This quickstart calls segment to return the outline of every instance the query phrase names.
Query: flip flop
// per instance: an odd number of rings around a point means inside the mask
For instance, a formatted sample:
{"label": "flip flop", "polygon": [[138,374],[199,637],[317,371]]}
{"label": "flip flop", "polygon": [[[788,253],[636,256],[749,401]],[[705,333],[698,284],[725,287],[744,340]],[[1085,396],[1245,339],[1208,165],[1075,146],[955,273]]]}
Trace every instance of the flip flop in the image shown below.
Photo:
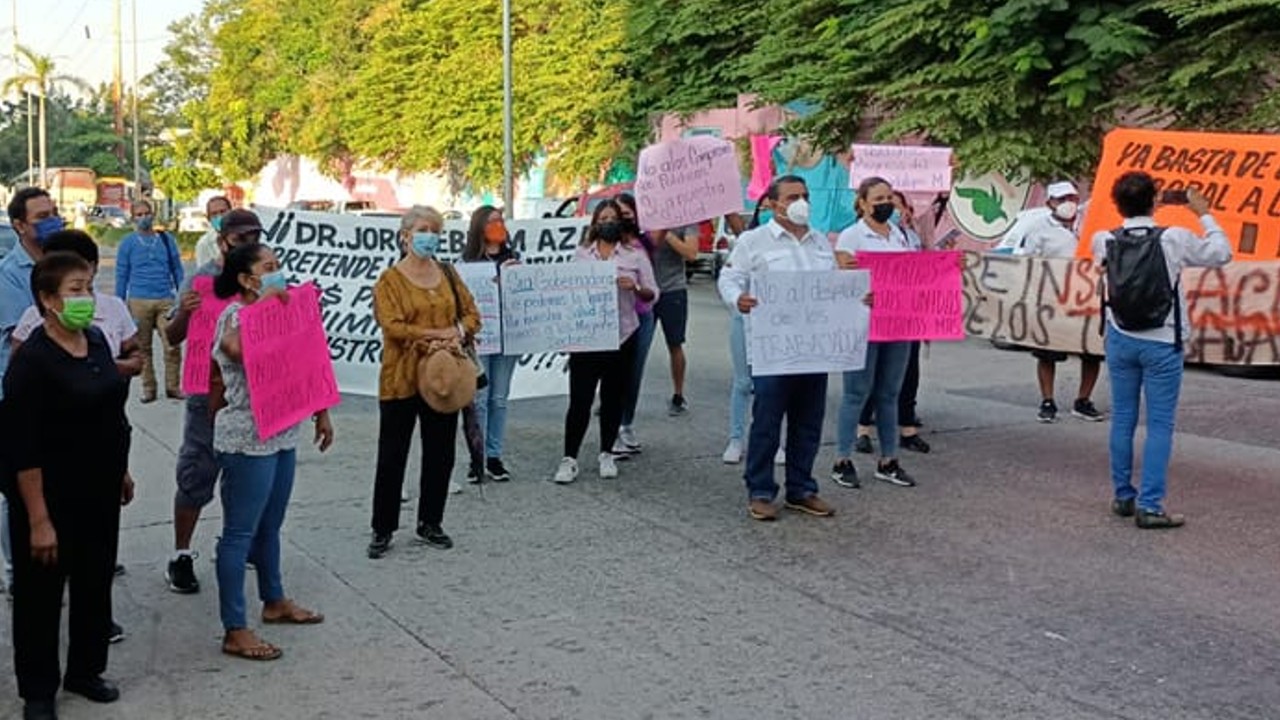
{"label": "flip flop", "polygon": [[279,659],[284,653],[281,649],[264,641],[260,641],[255,645],[244,647],[232,648],[224,643],[222,647],[223,654],[252,661],[271,661]]}
{"label": "flip flop", "polygon": [[296,605],[291,604],[287,613],[277,617],[268,617],[264,612],[262,618],[263,624],[275,624],[308,625],[319,624],[323,622],[324,618],[323,614],[308,610]]}

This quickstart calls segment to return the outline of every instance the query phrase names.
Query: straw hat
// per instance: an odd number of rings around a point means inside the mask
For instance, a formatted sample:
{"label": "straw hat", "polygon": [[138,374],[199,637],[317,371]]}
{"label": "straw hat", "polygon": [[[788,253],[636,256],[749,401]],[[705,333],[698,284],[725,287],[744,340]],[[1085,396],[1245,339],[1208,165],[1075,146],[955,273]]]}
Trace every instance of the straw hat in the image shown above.
{"label": "straw hat", "polygon": [[417,385],[419,393],[429,407],[437,412],[447,414],[457,412],[473,402],[476,391],[476,371],[474,363],[459,349],[433,343],[424,353],[417,366]]}

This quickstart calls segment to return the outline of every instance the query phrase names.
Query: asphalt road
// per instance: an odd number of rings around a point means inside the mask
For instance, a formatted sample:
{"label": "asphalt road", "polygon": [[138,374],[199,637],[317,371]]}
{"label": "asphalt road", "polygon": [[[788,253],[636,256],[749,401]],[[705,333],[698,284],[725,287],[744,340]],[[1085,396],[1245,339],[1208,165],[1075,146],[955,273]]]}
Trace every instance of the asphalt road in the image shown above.
{"label": "asphalt road", "polygon": [[[328,614],[322,626],[264,630],[287,654],[278,663],[254,664],[221,656],[212,547],[220,525],[216,502],[198,532],[200,595],[168,594],[161,577],[172,540],[170,509],[182,407],[174,402],[129,407],[136,426],[133,463],[140,499],[125,514],[121,556],[129,571],[116,585],[116,615],[130,636],[112,650],[110,675],[121,683],[123,700],[106,708],[64,696],[63,718],[438,718],[443,719],[908,718],[1280,718],[1280,625],[1273,600],[1280,592],[1280,496],[1277,383],[1193,371],[1186,377],[1170,485],[1170,508],[1189,514],[1187,528],[1151,534],[1107,514],[1106,424],[1037,424],[1033,360],[977,342],[935,345],[925,360],[921,412],[934,453],[903,458],[921,486],[906,490],[873,482],[854,492],[822,480],[823,493],[840,511],[832,520],[787,514],[776,524],[748,520],[740,468],[722,465],[728,387],[727,316],[701,277],[692,291],[690,416],[667,418],[665,351],[655,346],[637,427],[646,450],[613,481],[594,478],[594,461],[584,452],[583,479],[568,488],[547,483],[559,458],[565,398],[519,401],[511,408],[508,459],[517,479],[451,497],[445,523],[458,545],[448,553],[412,546],[403,531],[387,559],[366,560],[376,428],[375,402],[349,396],[335,414],[340,444],[326,457],[304,450],[286,531],[285,580],[290,594]],[[18,713],[10,658],[0,655],[0,712]],[[1059,380],[1059,405],[1072,396],[1077,368],[1066,365]],[[0,642],[8,645],[8,609],[0,603]],[[836,380],[829,395],[828,441],[840,386]],[[824,479],[833,457],[828,444],[815,470]],[[1107,410],[1105,379],[1096,398]]]}

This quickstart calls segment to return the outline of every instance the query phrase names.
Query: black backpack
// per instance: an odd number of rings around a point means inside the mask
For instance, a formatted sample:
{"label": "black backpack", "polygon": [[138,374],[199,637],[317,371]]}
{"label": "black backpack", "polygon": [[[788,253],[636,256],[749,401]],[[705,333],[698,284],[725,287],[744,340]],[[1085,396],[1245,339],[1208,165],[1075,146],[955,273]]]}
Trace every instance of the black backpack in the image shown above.
{"label": "black backpack", "polygon": [[1105,274],[1103,306],[1110,309],[1112,319],[1120,329],[1132,331],[1152,330],[1162,327],[1170,312],[1174,312],[1175,330],[1175,344],[1180,347],[1182,331],[1181,304],[1178,300],[1179,282],[1171,282],[1161,240],[1165,227],[1130,227],[1113,230],[1106,242],[1106,256],[1102,263]]}

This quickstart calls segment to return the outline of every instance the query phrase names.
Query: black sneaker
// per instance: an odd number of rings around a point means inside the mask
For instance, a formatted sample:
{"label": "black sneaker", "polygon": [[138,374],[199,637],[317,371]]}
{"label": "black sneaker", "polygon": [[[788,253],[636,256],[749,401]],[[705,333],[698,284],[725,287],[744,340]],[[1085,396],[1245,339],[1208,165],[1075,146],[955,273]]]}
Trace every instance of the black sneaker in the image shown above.
{"label": "black sneaker", "polygon": [[440,526],[420,523],[417,528],[416,533],[420,543],[443,550],[449,549],[453,547],[453,542]]}
{"label": "black sneaker", "polygon": [[1118,517],[1127,518],[1135,516],[1136,504],[1134,498],[1124,500],[1113,500],[1111,507],[1112,513]]}
{"label": "black sneaker", "polygon": [[668,405],[668,412],[669,416],[682,416],[688,413],[688,404],[685,398],[681,395],[675,393],[672,397]]}
{"label": "black sneaker", "polygon": [[28,700],[24,703],[23,714],[23,720],[57,720],[56,705],[54,700]]}
{"label": "black sneaker", "polygon": [[1100,422],[1104,420],[1103,414],[1097,410],[1091,400],[1085,399],[1077,399],[1074,404],[1071,413],[1074,417],[1093,422]]}
{"label": "black sneaker", "polygon": [[931,446],[922,438],[918,434],[908,436],[904,435],[900,435],[899,442],[899,446],[904,449],[925,454],[930,452]]}
{"label": "black sneaker", "polygon": [[166,574],[169,589],[174,593],[183,594],[194,594],[199,592],[200,585],[194,573],[194,555],[184,554],[169,562]]}
{"label": "black sneaker", "polygon": [[122,576],[126,574],[126,567],[122,564],[116,564],[114,571],[114,575],[117,577]]}
{"label": "black sneaker", "polygon": [[122,642],[125,638],[124,628],[112,620],[108,640],[109,644],[116,644]]}
{"label": "black sneaker", "polygon": [[871,437],[866,435],[862,435],[857,437],[855,445],[855,451],[862,454],[870,454],[874,453]]}
{"label": "black sneaker", "polygon": [[1185,517],[1179,514],[1169,514],[1163,511],[1151,511],[1138,509],[1135,518],[1135,525],[1141,529],[1171,529],[1180,527],[1185,524]]}
{"label": "black sneaker", "polygon": [[482,482],[484,477],[484,467],[478,464],[473,464],[470,468],[466,477],[466,482],[469,484],[478,484]]}
{"label": "black sneaker", "polygon": [[392,545],[392,533],[381,534],[375,533],[367,549],[367,557],[371,559],[378,559],[386,555]]}
{"label": "black sneaker", "polygon": [[63,691],[80,695],[93,702],[106,704],[118,701],[120,694],[115,684],[104,679],[100,676],[91,676],[86,678],[77,678],[65,677],[63,683]]}
{"label": "black sneaker", "polygon": [[844,488],[855,489],[860,488],[860,481],[857,474],[856,469],[850,460],[841,460],[834,465],[831,476],[832,481]]}
{"label": "black sneaker", "polygon": [[913,487],[917,485],[912,477],[901,468],[897,460],[892,460],[878,464],[875,473],[876,479],[895,485],[902,487]]}
{"label": "black sneaker", "polygon": [[1037,417],[1038,421],[1042,423],[1052,423],[1056,421],[1058,409],[1054,400],[1044,400],[1040,406]]}
{"label": "black sneaker", "polygon": [[488,458],[486,462],[486,470],[489,478],[496,482],[506,482],[511,480],[511,475],[500,458]]}

